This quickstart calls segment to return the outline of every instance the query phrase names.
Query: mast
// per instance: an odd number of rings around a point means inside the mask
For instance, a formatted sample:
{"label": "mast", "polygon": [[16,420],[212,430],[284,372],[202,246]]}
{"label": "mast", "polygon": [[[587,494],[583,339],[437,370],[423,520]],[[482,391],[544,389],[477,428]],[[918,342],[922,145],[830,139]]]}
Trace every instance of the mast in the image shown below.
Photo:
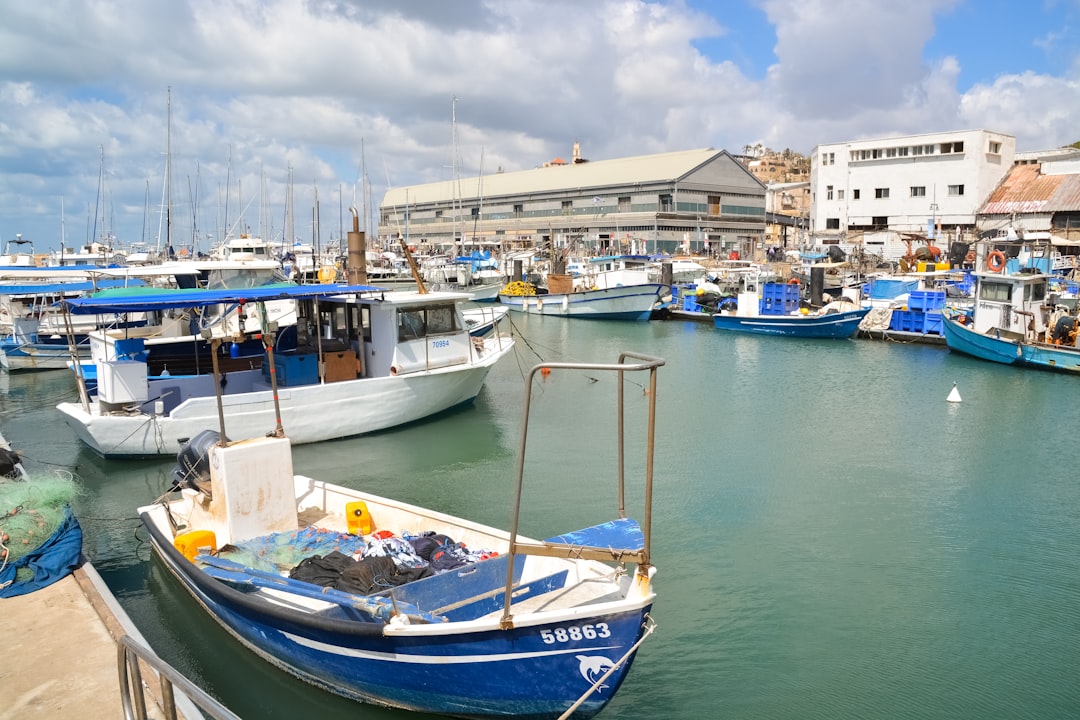
{"label": "mast", "polygon": [[167,93],[167,141],[166,164],[166,254],[171,257],[172,251],[172,237],[171,233],[172,229],[171,216],[171,174],[172,170],[171,157],[171,86],[168,86]]}

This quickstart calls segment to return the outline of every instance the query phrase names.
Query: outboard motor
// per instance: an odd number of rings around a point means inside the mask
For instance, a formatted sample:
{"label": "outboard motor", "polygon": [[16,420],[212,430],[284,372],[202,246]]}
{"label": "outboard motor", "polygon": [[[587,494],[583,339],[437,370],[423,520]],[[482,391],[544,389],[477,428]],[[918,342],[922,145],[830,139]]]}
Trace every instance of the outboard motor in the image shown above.
{"label": "outboard motor", "polygon": [[193,489],[211,497],[211,480],[209,460],[209,453],[212,447],[220,442],[221,437],[219,432],[208,429],[202,431],[192,438],[182,447],[177,456],[177,463],[172,472],[173,484],[171,490],[177,490],[185,488]]}

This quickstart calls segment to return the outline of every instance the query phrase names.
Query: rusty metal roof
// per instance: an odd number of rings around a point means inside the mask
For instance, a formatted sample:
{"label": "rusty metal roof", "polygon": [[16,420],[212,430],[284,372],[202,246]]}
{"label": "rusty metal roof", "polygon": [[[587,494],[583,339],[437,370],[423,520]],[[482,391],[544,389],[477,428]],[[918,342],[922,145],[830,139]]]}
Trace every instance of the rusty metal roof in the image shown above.
{"label": "rusty metal roof", "polygon": [[1046,213],[1070,211],[1080,211],[1080,174],[1042,175],[1039,164],[1025,164],[1012,167],[1005,177],[989,197],[978,213],[982,215],[1024,213]]}

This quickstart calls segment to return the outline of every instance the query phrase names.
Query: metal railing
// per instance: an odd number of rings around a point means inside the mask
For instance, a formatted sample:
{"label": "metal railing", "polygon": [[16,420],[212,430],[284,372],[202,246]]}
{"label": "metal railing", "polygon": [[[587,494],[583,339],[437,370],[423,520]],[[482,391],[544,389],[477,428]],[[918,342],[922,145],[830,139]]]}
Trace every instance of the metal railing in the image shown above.
{"label": "metal railing", "polygon": [[140,661],[145,662],[157,673],[161,691],[161,709],[166,720],[178,720],[174,691],[174,686],[202,712],[215,720],[240,720],[237,716],[155,654],[152,650],[128,635],[123,635],[118,642],[118,667],[122,706],[125,720],[144,720],[148,718],[145,694],[146,686],[143,681]]}

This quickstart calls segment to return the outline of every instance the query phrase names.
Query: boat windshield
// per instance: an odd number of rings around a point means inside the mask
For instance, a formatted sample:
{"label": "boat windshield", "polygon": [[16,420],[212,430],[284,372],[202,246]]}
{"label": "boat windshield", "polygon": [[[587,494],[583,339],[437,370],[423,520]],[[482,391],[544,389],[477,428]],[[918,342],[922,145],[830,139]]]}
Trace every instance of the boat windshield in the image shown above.
{"label": "boat windshield", "polygon": [[258,287],[279,283],[289,282],[280,268],[229,268],[230,269],[212,269],[208,275],[206,287],[210,289],[242,289]]}

